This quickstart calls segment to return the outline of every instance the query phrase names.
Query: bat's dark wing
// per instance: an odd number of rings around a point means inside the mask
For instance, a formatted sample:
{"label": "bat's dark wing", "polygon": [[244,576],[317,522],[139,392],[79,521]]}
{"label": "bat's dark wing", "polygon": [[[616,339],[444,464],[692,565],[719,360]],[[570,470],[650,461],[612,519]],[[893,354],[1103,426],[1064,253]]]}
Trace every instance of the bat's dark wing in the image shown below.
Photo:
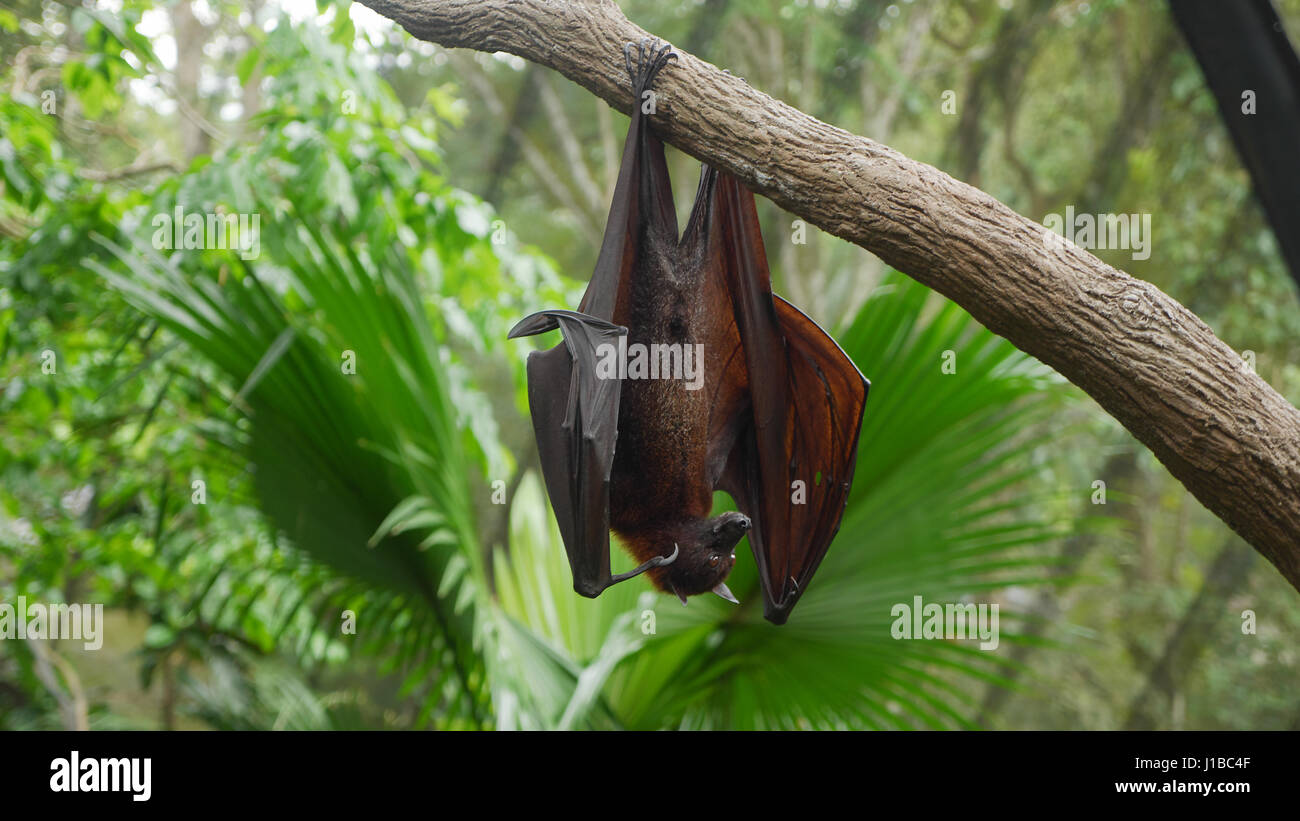
{"label": "bat's dark wing", "polygon": [[521,320],[509,334],[514,338],[561,328],[565,342],[547,351],[530,353],[527,367],[529,402],[546,487],[561,530],[577,593],[594,598],[608,586],[668,560],[651,560],[630,573],[611,577],[609,547],[609,481],[615,454],[621,380],[597,374],[598,351],[602,344],[616,345],[626,328],[616,324],[624,317],[634,277],[648,267],[640,257],[649,231],[676,240],[676,219],[662,143],[650,133],[642,105],[654,77],[672,55],[667,46],[649,49],[644,42],[638,51],[628,50],[628,67],[636,100],[604,237],[594,273],[577,312],[556,310],[540,312]]}
{"label": "bat's dark wing", "polygon": [[527,364],[529,404],[546,485],[568,555],[576,592],[593,598],[611,583],[609,546],[609,485],[615,450],[620,392],[620,380],[598,377],[597,368],[598,351],[603,344],[617,345],[619,336],[626,334],[626,329],[600,319],[568,311],[548,311],[525,318],[511,331],[511,337],[526,335],[559,323],[565,341],[551,350],[530,353]]}
{"label": "bat's dark wing", "polygon": [[869,384],[839,346],[815,323],[790,304],[773,295],[753,195],[731,177],[706,168],[684,241],[702,246],[711,274],[703,296],[715,319],[706,346],[706,386],[712,398],[710,466],[717,486],[730,493],[754,524],[748,536],[759,568],[765,601],[765,618],[783,624],[822,560],[840,524],[855,465],[860,427]]}
{"label": "bat's dark wing", "polygon": [[[1300,83],[1300,60],[1275,7],[1269,0],[1243,0],[1234,4],[1217,0],[1177,0],[1168,5],[1196,57],[1262,205],[1293,278],[1300,284]],[[1248,98],[1252,106],[1244,111]]]}

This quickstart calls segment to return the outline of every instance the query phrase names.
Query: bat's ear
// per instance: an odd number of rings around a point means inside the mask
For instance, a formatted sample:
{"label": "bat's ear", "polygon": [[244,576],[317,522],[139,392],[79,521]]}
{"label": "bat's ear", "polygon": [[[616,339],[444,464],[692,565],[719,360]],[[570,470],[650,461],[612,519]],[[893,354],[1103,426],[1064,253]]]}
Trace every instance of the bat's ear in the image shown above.
{"label": "bat's ear", "polygon": [[739,604],[740,602],[724,583],[720,583],[715,587],[714,587],[712,592],[724,599],[735,604]]}
{"label": "bat's ear", "polygon": [[688,600],[686,596],[682,593],[670,582],[669,586],[673,593],[678,597],[681,602],[683,606],[687,606]]}

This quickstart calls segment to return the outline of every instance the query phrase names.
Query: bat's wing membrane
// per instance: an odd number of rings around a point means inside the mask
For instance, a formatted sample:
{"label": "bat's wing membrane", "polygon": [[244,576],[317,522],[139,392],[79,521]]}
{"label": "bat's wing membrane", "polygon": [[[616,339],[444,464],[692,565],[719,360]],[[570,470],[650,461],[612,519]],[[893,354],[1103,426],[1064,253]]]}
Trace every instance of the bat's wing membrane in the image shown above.
{"label": "bat's wing membrane", "polygon": [[[836,342],[808,317],[780,297],[775,297],[776,310],[787,344],[785,444],[765,466],[760,452],[766,494],[776,510],[773,532],[764,547],[767,564],[763,577],[768,582],[765,615],[774,620],[784,621],[820,563],[838,530],[848,498],[856,462],[859,435],[869,384]],[[768,474],[781,472],[788,453],[788,472],[779,485]]]}
{"label": "bat's wing membrane", "polygon": [[713,396],[710,461],[719,487],[730,493],[754,524],[748,536],[759,568],[765,601],[765,616],[776,624],[784,623],[827,551],[841,521],[855,466],[859,432],[869,384],[845,353],[816,323],[785,301],[773,295],[752,194],[731,177],[706,168],[685,241],[704,242],[713,276],[704,293],[711,312],[730,316],[729,322],[717,321],[708,343],[714,350],[706,359],[706,385]]}

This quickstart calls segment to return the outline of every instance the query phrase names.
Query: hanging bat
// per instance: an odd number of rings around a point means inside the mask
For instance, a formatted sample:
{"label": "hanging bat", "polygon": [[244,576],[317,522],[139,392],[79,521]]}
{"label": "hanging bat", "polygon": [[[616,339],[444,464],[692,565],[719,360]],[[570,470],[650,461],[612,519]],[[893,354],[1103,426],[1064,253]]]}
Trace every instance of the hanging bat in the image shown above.
{"label": "hanging bat", "polygon": [[[798,309],[773,294],[753,196],[732,177],[705,165],[688,222],[680,239],[662,141],[654,135],[642,106],[657,74],[674,55],[666,44],[624,47],[635,103],[608,222],[593,276],[577,311],[547,310],[525,317],[509,332],[510,339],[560,329],[563,343],[527,357],[528,396],[544,478],[564,541],[577,593],[593,598],[611,585],[647,572],[655,587],[681,598],[712,591],[735,603],[725,581],[735,563],[735,545],[747,534],[759,570],[767,619],[781,625],[806,588],[838,529],[852,480],[868,382],[833,340]],[[611,575],[609,546],[611,529],[640,565],[630,572]],[[715,488],[730,493],[739,511],[710,516]]]}

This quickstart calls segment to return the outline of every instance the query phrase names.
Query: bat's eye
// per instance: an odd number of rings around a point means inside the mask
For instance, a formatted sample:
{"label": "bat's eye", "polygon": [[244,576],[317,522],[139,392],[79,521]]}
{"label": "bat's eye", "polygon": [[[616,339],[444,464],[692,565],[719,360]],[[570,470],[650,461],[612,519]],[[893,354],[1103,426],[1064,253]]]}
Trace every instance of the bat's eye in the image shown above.
{"label": "bat's eye", "polygon": [[733,550],[730,555],[730,559],[734,562],[736,558],[736,554]]}
{"label": "bat's eye", "polygon": [[719,565],[720,558],[718,554],[712,554],[709,559],[709,563],[711,567],[715,567]]}

